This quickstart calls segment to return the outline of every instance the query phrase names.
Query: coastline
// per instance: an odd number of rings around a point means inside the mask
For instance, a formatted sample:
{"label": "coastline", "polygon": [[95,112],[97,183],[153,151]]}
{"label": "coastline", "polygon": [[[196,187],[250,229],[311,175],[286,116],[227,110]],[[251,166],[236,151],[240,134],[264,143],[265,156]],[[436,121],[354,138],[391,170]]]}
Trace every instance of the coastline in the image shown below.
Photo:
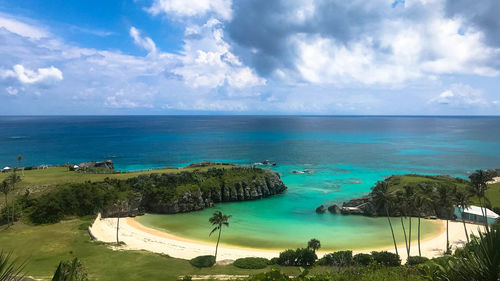
{"label": "coastline", "polygon": [[[119,231],[120,241],[125,242],[125,245],[119,247],[113,246],[113,249],[120,250],[144,250],[168,255],[175,258],[190,259],[202,255],[213,255],[215,247],[213,243],[188,239],[165,232],[144,226],[132,217],[129,217],[120,219],[120,227]],[[224,245],[223,242],[219,247],[218,256],[218,260],[233,260],[245,257],[261,257],[270,258],[277,257],[282,250],[249,248],[229,245]],[[109,243],[116,243],[116,218],[108,218],[102,219],[99,214],[90,228],[89,231],[96,240]],[[440,220],[441,229],[438,235],[421,240],[422,256],[432,258],[440,255],[445,251],[446,237],[446,221]],[[449,239],[452,249],[463,246],[466,240],[462,222],[456,221],[449,221]],[[368,253],[372,251],[384,251],[395,252],[393,247],[376,248],[353,250],[353,254],[362,253]],[[477,235],[480,225],[466,223],[468,232]],[[402,261],[405,261],[407,254],[405,246],[397,248]],[[418,256],[418,245],[416,241],[412,241],[412,256]],[[332,251],[320,251],[316,252],[320,257]]]}

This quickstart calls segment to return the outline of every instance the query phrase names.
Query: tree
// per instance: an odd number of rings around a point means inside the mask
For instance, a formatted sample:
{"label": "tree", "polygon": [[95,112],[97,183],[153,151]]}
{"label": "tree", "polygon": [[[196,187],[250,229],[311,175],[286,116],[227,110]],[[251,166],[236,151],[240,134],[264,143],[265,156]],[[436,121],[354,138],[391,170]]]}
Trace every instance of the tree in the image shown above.
{"label": "tree", "polygon": [[308,249],[312,249],[315,253],[316,251],[316,250],[320,249],[321,245],[320,241],[316,239],[312,238],[314,239],[312,239],[308,242],[307,247]]}
{"label": "tree", "polygon": [[421,250],[420,237],[422,209],[425,208],[430,207],[432,203],[430,199],[426,196],[421,194],[420,195],[416,195],[414,198],[414,205],[418,218],[418,240],[417,238],[418,244],[419,256],[421,256]]}
{"label": "tree", "polygon": [[408,256],[410,256],[409,254],[409,250],[407,238],[406,229],[403,219],[403,217],[406,217],[407,213],[407,211],[406,200],[403,192],[402,191],[398,191],[396,194],[396,200],[399,204],[399,208],[401,225],[403,230],[404,240],[405,238],[405,244]]}
{"label": "tree", "polygon": [[[13,172],[9,174],[7,178],[5,179],[8,185],[10,185],[10,190],[8,191],[12,191],[15,189],[15,185],[21,181],[21,179],[14,170]],[[13,200],[12,204],[11,223],[12,224],[14,223],[15,219],[15,205]]]}
{"label": "tree", "polygon": [[0,281],[19,281],[24,280],[24,278],[21,273],[24,269],[25,263],[19,264],[14,260],[12,260],[11,252],[7,254],[2,251],[0,253]]}
{"label": "tree", "polygon": [[492,175],[482,170],[477,170],[469,176],[471,183],[469,190],[472,194],[477,196],[479,200],[480,205],[484,219],[485,228],[488,233],[489,229],[487,219],[487,213],[485,203],[485,193],[487,189],[487,182],[492,179]]}
{"label": "tree", "polygon": [[389,188],[388,183],[384,181],[379,181],[375,187],[374,188],[373,193],[374,197],[373,197],[375,205],[377,209],[377,210],[381,208],[385,210],[385,212],[391,231],[395,250],[396,254],[400,255],[398,253],[397,245],[392,225],[389,214],[389,207],[393,199],[390,193],[388,192]]}
{"label": "tree", "polygon": [[468,193],[456,190],[454,192],[454,198],[455,202],[461,211],[461,216],[464,228],[466,239],[467,237],[467,242],[470,242],[470,240],[467,229],[465,221],[464,214],[465,209],[469,207],[470,196]]}
{"label": "tree", "polygon": [[117,225],[116,236],[116,240],[118,245],[120,244],[119,237],[119,230],[120,218],[123,214],[123,213],[128,211],[128,201],[126,200],[120,200],[117,204],[118,211],[117,218]]}
{"label": "tree", "polygon": [[8,182],[7,179],[4,179],[0,185],[0,193],[1,191],[4,195],[5,201],[5,209],[7,220],[7,224],[9,228],[10,225],[10,217],[8,205],[8,194],[11,190],[11,186]]}
{"label": "tree", "polygon": [[72,261],[68,261],[60,262],[56,271],[53,276],[52,281],[88,281],[86,269],[76,257]]}
{"label": "tree", "polygon": [[210,236],[215,232],[218,230],[218,236],[215,253],[215,259],[216,261],[218,248],[219,245],[222,228],[224,226],[229,227],[228,219],[231,218],[231,215],[225,215],[220,211],[216,211],[209,220],[209,222],[213,225],[211,226],[215,226],[212,230],[209,235]]}
{"label": "tree", "polygon": [[406,205],[407,212],[409,219],[409,223],[408,244],[408,250],[407,248],[408,253],[407,253],[409,258],[410,256],[411,248],[411,244],[412,224],[412,215],[415,210],[415,206],[414,202],[415,198],[415,194],[414,187],[412,186],[404,186],[404,193],[403,193]]}
{"label": "tree", "polygon": [[449,239],[449,230],[448,226],[449,220],[449,213],[448,213],[451,208],[453,208],[453,200],[452,202],[453,194],[452,189],[448,186],[442,185],[438,187],[437,199],[437,203],[447,211],[446,215],[445,213],[446,219],[446,253],[449,253],[451,249],[450,250]]}
{"label": "tree", "polygon": [[[21,169],[21,163],[23,159],[22,155],[18,155],[17,158],[17,160],[19,164],[19,165]],[[22,176],[24,176],[24,168],[22,168]]]}

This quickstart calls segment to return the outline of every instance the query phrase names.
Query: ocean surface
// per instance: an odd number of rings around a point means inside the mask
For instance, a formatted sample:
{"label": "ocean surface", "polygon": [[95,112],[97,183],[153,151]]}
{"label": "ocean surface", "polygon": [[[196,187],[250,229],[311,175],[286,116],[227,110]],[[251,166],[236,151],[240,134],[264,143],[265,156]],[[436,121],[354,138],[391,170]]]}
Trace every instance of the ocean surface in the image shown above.
{"label": "ocean surface", "polygon": [[[285,194],[258,201],[220,204],[213,208],[194,213],[175,215],[147,215],[138,219],[144,224],[193,239],[211,241],[208,219],[216,208],[233,215],[228,229],[224,229],[223,243],[250,247],[283,248],[303,246],[309,238],[319,238],[326,249],[361,248],[391,246],[392,242],[386,219],[314,213],[314,209],[321,204],[336,204],[368,193],[375,182],[393,174],[419,173],[426,174],[445,174],[464,178],[475,169],[500,168],[500,117],[305,117],[283,116],[270,117],[252,116],[144,116],[76,117],[0,117],[0,166],[18,166],[16,155],[23,155],[23,166],[47,164],[76,163],[93,160],[109,159],[115,161],[115,168],[121,170],[137,170],[171,166],[178,167],[205,160],[251,165],[268,160],[278,165],[269,168],[280,173],[284,182],[289,188]],[[439,232],[439,226],[430,220],[423,225],[424,236],[428,237]],[[305,170],[311,173],[296,174],[292,172]]]}

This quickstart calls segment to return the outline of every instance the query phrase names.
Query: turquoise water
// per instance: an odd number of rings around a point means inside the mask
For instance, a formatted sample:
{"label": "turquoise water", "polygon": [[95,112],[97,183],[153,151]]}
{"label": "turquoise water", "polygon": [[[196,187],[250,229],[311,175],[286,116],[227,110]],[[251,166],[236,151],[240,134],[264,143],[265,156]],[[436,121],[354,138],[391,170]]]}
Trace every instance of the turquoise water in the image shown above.
{"label": "turquoise water", "polygon": [[[224,234],[224,243],[275,248],[300,246],[312,237],[319,238],[327,248],[359,248],[392,244],[386,220],[351,216],[319,215],[313,211],[317,206],[342,202],[368,193],[375,182],[391,175],[408,173],[443,174],[464,177],[476,169],[500,168],[500,117],[309,117],[283,116],[86,116],[76,117],[51,117],[0,117],[0,166],[17,166],[16,155],[23,155],[23,165],[59,164],[69,162],[76,163],[93,160],[112,159],[117,169],[132,170],[172,166],[177,167],[204,160],[210,160],[248,165],[267,160],[277,163],[272,169],[278,172],[289,189],[285,194],[260,201],[220,204],[216,208],[233,215],[231,226]],[[215,209],[208,209],[203,211],[184,215],[160,216],[149,215],[139,219],[144,223],[195,239],[207,240],[209,231],[208,218]],[[426,223],[424,230],[429,236],[439,230],[434,223]],[[310,174],[292,174],[307,169]]]}

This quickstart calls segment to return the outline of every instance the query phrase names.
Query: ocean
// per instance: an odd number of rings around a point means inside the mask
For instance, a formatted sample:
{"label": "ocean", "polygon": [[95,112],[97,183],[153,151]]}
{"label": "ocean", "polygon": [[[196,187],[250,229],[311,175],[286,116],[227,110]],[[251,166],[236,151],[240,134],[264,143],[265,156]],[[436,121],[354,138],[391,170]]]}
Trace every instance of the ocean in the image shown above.
{"label": "ocean", "polygon": [[[144,224],[192,239],[210,241],[208,218],[216,208],[233,215],[230,228],[224,230],[223,243],[249,247],[282,248],[303,246],[311,238],[319,238],[326,249],[357,249],[378,246],[390,246],[392,242],[386,219],[317,214],[313,211],[320,205],[338,204],[351,198],[367,194],[376,182],[394,174],[418,173],[425,174],[443,174],[466,178],[468,174],[476,169],[500,168],[500,117],[409,117],[365,116],[319,117],[297,116],[79,116],[7,117],[0,117],[0,167],[18,165],[16,155],[23,155],[23,166],[70,163],[108,159],[114,161],[116,170],[139,170],[162,167],[179,167],[205,160],[251,165],[268,160],[277,166],[266,166],[278,172],[289,189],[285,194],[257,201],[219,204],[214,208],[198,212],[176,215],[147,215],[138,219]],[[434,221],[424,223],[424,237],[434,235],[440,228]],[[306,169],[309,173],[295,173]]]}

